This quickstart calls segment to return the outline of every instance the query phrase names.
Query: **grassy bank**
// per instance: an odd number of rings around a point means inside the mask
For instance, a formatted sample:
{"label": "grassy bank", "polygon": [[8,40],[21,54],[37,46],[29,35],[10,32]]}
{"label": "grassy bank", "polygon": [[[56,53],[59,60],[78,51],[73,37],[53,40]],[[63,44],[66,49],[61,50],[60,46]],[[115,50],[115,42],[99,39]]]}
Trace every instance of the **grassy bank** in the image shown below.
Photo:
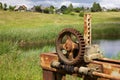
{"label": "grassy bank", "polygon": [[[67,15],[49,14],[45,14],[29,12],[10,12],[0,11],[0,41],[2,41],[21,42],[28,43],[28,44],[25,44],[29,46],[36,44],[43,45],[54,43],[55,39],[58,35],[58,34],[63,28],[67,28],[70,27],[75,28],[81,32],[82,34],[83,32],[83,17],[79,17],[77,14],[73,16],[74,15]],[[93,33],[92,34],[93,39],[102,38],[113,38],[117,39],[116,38],[120,39],[120,16],[120,12],[102,12],[98,13],[91,13],[92,15],[92,29]],[[32,44],[29,45],[29,43],[30,43]]]}
{"label": "grassy bank", "polygon": [[[33,51],[33,49],[25,51],[21,50],[18,50],[15,46],[14,50],[11,50],[11,52],[4,54],[0,55],[0,80],[43,80],[42,77],[42,71],[40,67],[40,61],[39,57],[40,53],[46,52],[50,52],[51,51],[52,53],[51,48],[52,50],[51,46],[45,46],[44,48],[38,49],[34,49]],[[53,50],[54,52],[54,49]]]}

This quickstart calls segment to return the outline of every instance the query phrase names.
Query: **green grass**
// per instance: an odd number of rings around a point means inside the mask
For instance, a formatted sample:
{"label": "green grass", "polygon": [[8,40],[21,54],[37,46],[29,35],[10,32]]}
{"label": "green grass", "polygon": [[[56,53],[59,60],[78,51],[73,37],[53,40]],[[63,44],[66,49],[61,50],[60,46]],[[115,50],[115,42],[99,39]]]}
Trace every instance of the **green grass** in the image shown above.
{"label": "green grass", "polygon": [[[83,33],[83,17],[79,17],[79,15],[78,14],[72,15],[65,15],[49,14],[45,14],[29,12],[14,12],[4,11],[0,11],[0,80],[42,80],[42,73],[39,62],[40,59],[39,58],[40,53],[47,52],[55,52],[55,48],[49,45],[53,44],[55,47],[55,39],[58,35],[59,32],[64,28],[72,27],[78,30],[82,33]],[[120,38],[120,12],[100,12],[98,13],[91,13],[92,15],[92,23],[93,39],[100,38],[110,38],[114,36],[114,39],[118,38],[119,40]],[[25,42],[24,49],[19,46],[21,42]]]}
{"label": "green grass", "polygon": [[[72,27],[77,29],[83,33],[83,17],[79,17],[77,14],[73,16],[71,15],[65,15],[49,14],[45,14],[29,12],[10,12],[0,11],[0,15],[3,15],[1,16],[0,17],[0,41],[7,41],[5,40],[12,41],[22,41],[20,40],[29,41],[36,41],[46,43],[45,40],[48,40],[48,42],[53,42],[60,31],[64,28]],[[115,35],[116,38],[120,38],[119,36],[120,34],[120,16],[120,12],[101,12],[99,13],[91,13],[92,15],[92,19],[93,37],[97,38],[95,37],[97,36],[106,37],[106,35]]]}
{"label": "green grass", "polygon": [[33,49],[26,51],[18,50],[14,50],[14,52],[10,52],[9,54],[4,54],[0,55],[0,80],[42,80],[42,69],[40,67],[40,61],[39,57],[40,53],[46,52],[50,52],[52,48],[50,47],[52,46],[47,46],[45,47],[40,49],[32,50]]}

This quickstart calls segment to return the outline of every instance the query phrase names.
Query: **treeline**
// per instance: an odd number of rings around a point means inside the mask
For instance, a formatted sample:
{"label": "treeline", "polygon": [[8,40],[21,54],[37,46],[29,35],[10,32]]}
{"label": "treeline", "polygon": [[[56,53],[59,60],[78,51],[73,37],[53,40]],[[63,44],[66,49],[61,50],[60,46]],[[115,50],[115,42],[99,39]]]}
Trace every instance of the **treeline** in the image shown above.
{"label": "treeline", "polygon": [[4,11],[8,10],[13,11],[15,7],[16,6],[13,6],[9,5],[9,7],[6,3],[2,4],[0,1],[0,10],[6,10]]}
{"label": "treeline", "polygon": [[[38,12],[45,13],[49,13],[54,14],[52,13],[57,13],[62,14],[60,13],[65,14],[70,14],[74,15],[74,12],[78,13],[89,12],[94,12],[109,11],[117,11],[115,12],[120,11],[120,9],[118,8],[111,9],[107,9],[104,7],[102,8],[100,4],[95,2],[93,3],[91,8],[89,7],[83,7],[85,6],[79,7],[73,7],[73,5],[72,4],[68,5],[70,6],[62,5],[59,9],[52,5],[48,7],[46,7],[41,5],[37,6],[39,5],[35,6],[34,6],[29,10],[28,11]],[[6,3],[2,4],[0,1],[0,10],[7,10],[14,11],[16,6],[11,6],[10,4],[9,7]]]}
{"label": "treeline", "polygon": [[72,12],[78,12],[79,14],[80,11],[84,11],[84,7],[80,7],[74,8],[72,4],[71,3],[68,7],[64,5],[62,5],[59,9],[55,8],[52,4],[50,7],[44,7],[40,5],[41,6],[34,6],[32,9],[32,11],[40,12],[45,13],[59,13],[68,14]]}

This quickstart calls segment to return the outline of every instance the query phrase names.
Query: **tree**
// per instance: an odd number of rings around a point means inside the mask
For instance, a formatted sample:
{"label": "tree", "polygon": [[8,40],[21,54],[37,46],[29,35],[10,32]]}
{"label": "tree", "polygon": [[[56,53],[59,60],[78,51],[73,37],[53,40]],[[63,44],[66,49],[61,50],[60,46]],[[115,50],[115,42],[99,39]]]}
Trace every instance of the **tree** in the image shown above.
{"label": "tree", "polygon": [[86,9],[82,6],[83,7],[78,7],[74,8],[74,11],[78,13],[82,11],[83,13],[85,10]]}
{"label": "tree", "polygon": [[99,3],[94,2],[92,7],[91,10],[93,12],[97,12],[102,11],[101,7]]}
{"label": "tree", "polygon": [[50,7],[50,11],[48,12],[52,13],[56,12],[55,11],[54,12],[55,8],[52,4]]}
{"label": "tree", "polygon": [[45,13],[49,14],[50,12],[50,8],[46,7],[44,10],[44,14]]}
{"label": "tree", "polygon": [[83,5],[81,8],[82,12],[83,11],[85,10]]}
{"label": "tree", "polygon": [[71,12],[73,11],[73,5],[71,3],[68,7],[68,11]]}
{"label": "tree", "polygon": [[0,3],[0,10],[3,9],[3,6],[1,2]]}
{"label": "tree", "polygon": [[36,12],[42,12],[41,6],[34,6]]}
{"label": "tree", "polygon": [[15,7],[16,6],[11,6],[10,4],[9,9],[10,11],[14,11]]}
{"label": "tree", "polygon": [[75,9],[74,7],[74,11],[78,13],[82,10],[81,9],[80,7],[76,7]]}
{"label": "tree", "polygon": [[67,8],[64,4],[63,7],[62,5],[60,9],[62,13],[66,13],[67,9]]}
{"label": "tree", "polygon": [[7,4],[5,2],[4,6],[4,10],[7,10]]}
{"label": "tree", "polygon": [[99,3],[97,4],[98,10],[98,11],[102,11],[102,9]]}
{"label": "tree", "polygon": [[56,8],[52,5],[51,4],[50,9],[54,9]]}

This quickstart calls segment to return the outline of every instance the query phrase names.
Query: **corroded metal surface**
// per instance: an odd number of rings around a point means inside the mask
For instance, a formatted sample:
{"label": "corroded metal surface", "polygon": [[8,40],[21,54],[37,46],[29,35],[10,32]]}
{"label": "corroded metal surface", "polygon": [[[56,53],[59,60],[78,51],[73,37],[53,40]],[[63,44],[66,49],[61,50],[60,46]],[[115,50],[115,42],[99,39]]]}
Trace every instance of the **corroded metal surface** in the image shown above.
{"label": "corroded metal surface", "polygon": [[91,15],[89,14],[85,14],[84,17],[84,34],[85,44],[87,45],[91,45]]}
{"label": "corroded metal surface", "polygon": [[[102,73],[104,73],[104,74],[99,73],[101,74],[98,73],[98,75],[101,75],[101,77],[106,77],[116,80],[120,80],[120,60],[113,60],[105,58],[104,58],[100,60],[95,60],[91,63],[92,65],[92,63],[97,64],[102,66],[101,71],[102,69]],[[107,75],[103,75],[105,74],[106,74]],[[94,74],[95,74],[95,73],[94,72]],[[96,74],[96,75],[97,75],[97,74]]]}
{"label": "corroded metal surface", "polygon": [[90,46],[86,46],[84,58],[85,63],[86,62],[90,62],[94,59],[98,59],[103,58],[103,55],[101,51],[100,50],[99,46],[97,45],[88,45]]}
{"label": "corroded metal surface", "polygon": [[[54,61],[59,61],[58,58],[57,54],[53,53],[48,53],[50,54],[41,54],[41,65],[44,70],[46,70],[54,72],[59,72],[61,74],[72,74],[70,75],[75,74],[79,77],[78,74],[80,74],[76,72],[83,72],[82,73],[85,71],[85,73],[81,75],[84,75],[84,80],[87,80],[88,77],[92,79],[90,80],[120,80],[120,63],[119,65],[120,61],[119,60],[117,61],[118,60],[113,60],[105,58],[103,58],[99,60],[94,60],[91,62],[85,65],[83,65],[83,68],[80,66],[75,67],[73,66],[65,65],[63,64],[59,66],[59,64],[56,66],[60,68],[53,68],[51,67],[51,63]],[[82,70],[82,71],[81,70],[79,71],[78,70],[78,68],[82,68]],[[84,67],[85,70],[83,70]],[[89,76],[86,76],[87,75]]]}
{"label": "corroded metal surface", "polygon": [[62,62],[68,65],[74,65],[78,63],[83,62],[83,58],[85,51],[85,43],[83,37],[79,32],[79,31],[76,30],[72,28],[65,28],[67,29],[63,29],[59,34],[57,39],[56,40],[56,50],[60,59],[62,60],[60,61],[64,61]]}
{"label": "corroded metal surface", "polygon": [[[95,72],[95,71],[91,73],[95,76],[101,77],[101,79],[99,77],[99,80],[105,80],[105,79],[116,80],[120,80],[120,76],[116,76],[110,75],[103,73]],[[103,77],[104,79],[102,79]]]}
{"label": "corroded metal surface", "polygon": [[43,70],[43,80],[55,80],[55,74],[54,76],[55,73],[51,71],[47,70]]}
{"label": "corroded metal surface", "polygon": [[51,61],[58,61],[58,57],[57,57],[56,53],[43,53],[45,54],[41,54],[40,57],[40,64],[43,69],[51,70],[52,71],[56,71],[56,69],[52,68],[50,64],[53,62]]}
{"label": "corroded metal surface", "polygon": [[75,75],[78,77],[84,78],[82,79],[85,80],[120,80],[120,60],[113,60],[106,58],[102,58],[104,57],[100,54],[101,52],[98,47],[99,46],[92,46],[91,43],[91,15],[89,14],[85,14],[84,19],[84,39],[83,37],[77,30],[70,28],[65,29],[61,32],[60,32],[58,37],[56,41],[56,49],[57,53],[49,53],[41,54],[40,57],[40,63],[43,70],[43,79],[46,80],[65,80],[65,76],[66,74]]}

